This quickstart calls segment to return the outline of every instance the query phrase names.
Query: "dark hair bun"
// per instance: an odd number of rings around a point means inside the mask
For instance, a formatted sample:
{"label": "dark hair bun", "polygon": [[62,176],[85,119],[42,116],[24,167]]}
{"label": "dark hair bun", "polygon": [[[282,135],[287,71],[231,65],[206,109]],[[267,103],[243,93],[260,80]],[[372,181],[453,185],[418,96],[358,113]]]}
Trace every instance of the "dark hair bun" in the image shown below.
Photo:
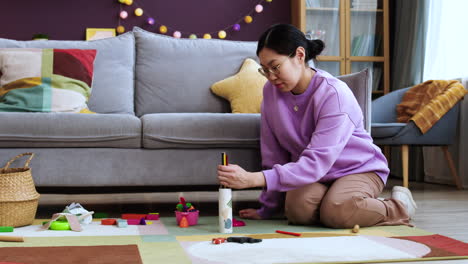
{"label": "dark hair bun", "polygon": [[321,40],[319,39],[315,39],[313,40],[308,40],[307,52],[307,56],[306,60],[314,59],[322,52],[325,47],[325,43]]}
{"label": "dark hair bun", "polygon": [[302,31],[290,24],[276,24],[267,29],[261,36],[258,42],[257,49],[257,56],[260,52],[265,47],[275,51],[279,54],[288,56],[295,55],[298,47],[303,47],[306,51],[306,55],[305,62],[307,62],[311,59],[315,59],[323,50],[325,46],[324,42],[318,39],[312,40],[308,40]]}

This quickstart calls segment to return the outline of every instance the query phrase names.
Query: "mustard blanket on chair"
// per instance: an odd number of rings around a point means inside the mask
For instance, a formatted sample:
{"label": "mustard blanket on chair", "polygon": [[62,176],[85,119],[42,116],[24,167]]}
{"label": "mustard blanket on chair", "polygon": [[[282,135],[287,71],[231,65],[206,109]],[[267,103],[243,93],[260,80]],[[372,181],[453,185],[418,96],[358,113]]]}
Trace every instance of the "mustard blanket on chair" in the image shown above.
{"label": "mustard blanket on chair", "polygon": [[396,108],[398,122],[406,123],[410,121],[414,121],[416,125],[421,131],[424,134],[468,92],[460,82],[455,80],[429,80],[411,88],[405,93],[401,102]]}

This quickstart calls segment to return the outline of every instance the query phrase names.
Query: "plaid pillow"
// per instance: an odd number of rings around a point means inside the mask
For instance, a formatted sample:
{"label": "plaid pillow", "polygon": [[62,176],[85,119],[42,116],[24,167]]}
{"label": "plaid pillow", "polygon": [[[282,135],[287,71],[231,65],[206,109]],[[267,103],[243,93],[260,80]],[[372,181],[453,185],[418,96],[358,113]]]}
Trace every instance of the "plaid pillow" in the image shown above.
{"label": "plaid pillow", "polygon": [[87,108],[87,102],[91,93],[94,60],[96,56],[96,50],[62,49],[27,49],[13,48],[11,49],[0,49],[0,111],[11,112],[90,112]]}

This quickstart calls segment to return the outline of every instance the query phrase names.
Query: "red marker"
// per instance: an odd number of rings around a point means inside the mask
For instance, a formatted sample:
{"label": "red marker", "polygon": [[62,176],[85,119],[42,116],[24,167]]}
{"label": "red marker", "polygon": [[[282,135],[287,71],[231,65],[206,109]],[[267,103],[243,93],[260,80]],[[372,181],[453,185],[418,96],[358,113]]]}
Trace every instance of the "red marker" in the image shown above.
{"label": "red marker", "polygon": [[278,230],[275,231],[278,233],[290,235],[297,236],[301,236],[301,234],[299,233],[290,232]]}

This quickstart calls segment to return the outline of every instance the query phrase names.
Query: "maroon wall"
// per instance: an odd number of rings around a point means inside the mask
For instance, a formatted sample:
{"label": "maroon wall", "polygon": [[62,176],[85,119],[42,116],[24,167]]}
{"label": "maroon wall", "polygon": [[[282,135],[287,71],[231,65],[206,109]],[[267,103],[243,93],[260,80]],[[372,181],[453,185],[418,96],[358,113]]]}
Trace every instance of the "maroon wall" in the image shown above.
{"label": "maroon wall", "polygon": [[[50,39],[74,40],[84,40],[86,28],[115,28],[118,24],[118,15],[121,7],[118,0],[48,0],[44,1],[30,0],[10,0],[3,3],[0,9],[0,37],[21,40],[29,40],[34,34],[41,33],[48,34]],[[156,23],[162,23],[170,28],[168,33],[172,35],[171,28],[184,32],[204,33],[209,32],[216,32],[234,23],[240,18],[252,11],[259,0],[134,0],[133,6],[123,6],[129,12],[129,18],[121,22],[129,31],[134,26],[139,26],[145,29],[156,32],[159,25],[149,27],[145,21],[147,13],[156,19]],[[240,23],[242,29],[238,32],[227,30],[227,39],[242,40],[257,40],[260,34],[269,26],[276,23],[290,23],[290,0],[274,0],[270,3],[265,1],[261,3],[264,7],[263,12],[258,14],[254,12],[253,17],[254,21],[250,24]],[[142,7],[145,13],[142,17],[134,17],[133,10],[138,6]]]}

